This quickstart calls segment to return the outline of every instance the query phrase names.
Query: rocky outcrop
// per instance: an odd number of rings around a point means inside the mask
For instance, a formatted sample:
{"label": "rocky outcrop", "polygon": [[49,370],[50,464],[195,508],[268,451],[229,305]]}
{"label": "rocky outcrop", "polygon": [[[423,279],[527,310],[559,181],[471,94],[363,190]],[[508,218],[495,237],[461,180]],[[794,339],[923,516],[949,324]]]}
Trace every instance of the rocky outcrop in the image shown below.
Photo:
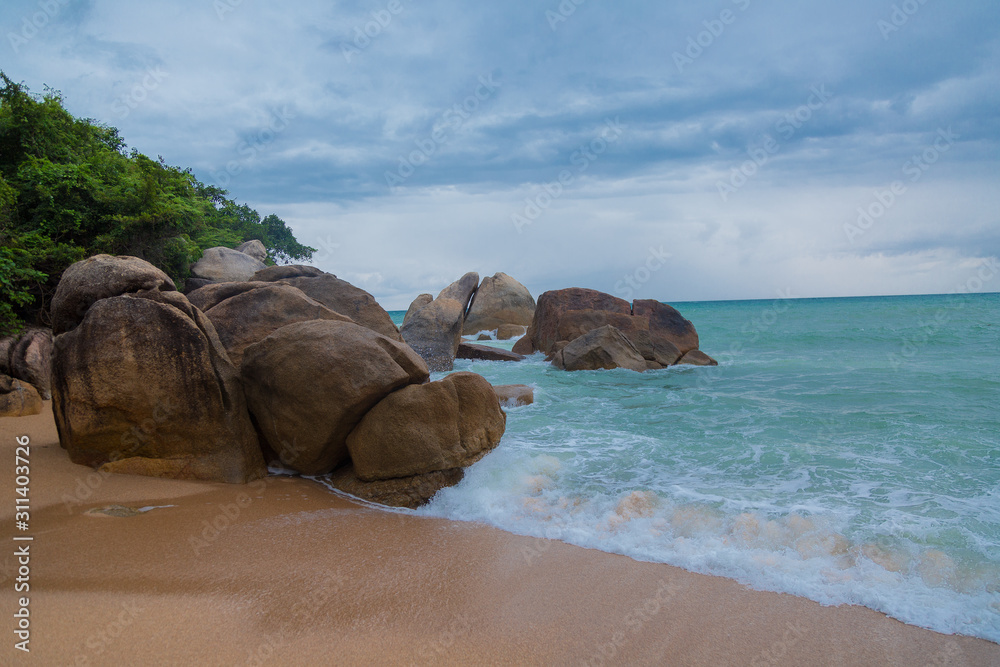
{"label": "rocky outcrop", "polygon": [[512,385],[495,385],[493,388],[503,407],[509,408],[526,406],[534,403],[534,391],[531,386],[522,384],[514,384]]}
{"label": "rocky outcrop", "polygon": [[404,341],[388,313],[382,308],[371,294],[331,274],[322,274],[317,276],[304,276],[282,279],[281,282],[296,287],[308,296],[332,310],[348,317],[356,323],[398,342]]}
{"label": "rocky outcrop", "polygon": [[4,357],[0,365],[0,373],[4,373],[34,386],[43,400],[51,399],[50,379],[51,369],[52,337],[51,330],[32,327],[23,332],[20,336],[7,339],[3,345]]}
{"label": "rocky outcrop", "polygon": [[648,368],[646,360],[627,337],[619,330],[610,324],[589,332],[571,341],[556,354],[552,364],[562,369],[572,371],[623,368],[643,372]]}
{"label": "rocky outcrop", "polygon": [[266,267],[261,260],[234,249],[223,247],[212,247],[204,250],[200,259],[191,266],[191,273],[193,277],[221,282],[248,281],[254,279],[254,274]]}
{"label": "rocky outcrop", "polygon": [[[684,354],[698,348],[699,340],[693,325],[671,306],[651,300],[638,300],[632,305],[623,300],[597,291],[577,288],[547,292],[540,296],[532,325],[526,335],[514,347],[514,351],[523,354],[533,351],[542,351],[555,362],[559,349],[591,332],[609,326],[618,330],[646,362],[646,369],[657,369],[677,364]],[[591,353],[587,356],[591,361],[580,361],[585,365],[604,363]],[[628,367],[639,368],[636,363]],[[607,358],[614,358],[619,351]]]}
{"label": "rocky outcrop", "polygon": [[456,358],[471,360],[500,361],[522,361],[525,357],[522,355],[496,347],[463,342],[458,347]]}
{"label": "rocky outcrop", "polygon": [[267,251],[265,245],[259,240],[256,239],[247,241],[237,246],[236,250],[252,257],[263,263],[267,258]]}
{"label": "rocky outcrop", "polygon": [[524,336],[527,332],[527,325],[503,324],[497,327],[496,336],[497,340],[508,340],[522,336]]}
{"label": "rocky outcrop", "polygon": [[164,272],[143,260],[128,256],[113,256],[100,254],[73,264],[64,271],[50,306],[53,324],[53,334],[57,336],[74,328],[82,321],[91,305],[102,299],[142,290],[176,291],[174,283]]}
{"label": "rocky outcrop", "polygon": [[74,462],[113,472],[240,483],[262,477],[266,472],[255,432],[251,423],[237,372],[230,362],[210,320],[180,293],[153,290],[100,299],[91,305],[79,325],[55,338],[52,365],[53,409],[61,443]]}
{"label": "rocky outcrop", "polygon": [[234,366],[240,369],[245,349],[286,325],[314,320],[331,320],[352,323],[351,319],[324,306],[293,286],[281,283],[235,283],[241,285],[258,285],[258,288],[241,292],[224,300],[205,311],[206,316],[211,320]]}
{"label": "rocky outcrop", "polygon": [[419,294],[411,303],[406,312],[403,319],[404,326],[413,314],[433,301],[434,297],[430,294]]}
{"label": "rocky outcrop", "polygon": [[536,304],[526,287],[505,273],[498,273],[493,276],[484,278],[482,283],[476,291],[466,316],[463,331],[464,335],[471,335],[483,331],[491,331],[505,325],[529,326],[532,322]]}
{"label": "rocky outcrop", "polygon": [[346,440],[357,478],[366,482],[408,477],[469,466],[498,445],[505,429],[506,418],[490,383],[477,374],[460,372],[435,382],[405,387],[388,395],[365,415]]}
{"label": "rocky outcrop", "polygon": [[30,384],[0,373],[0,417],[18,417],[39,414],[43,406],[42,399],[35,387]]}
{"label": "rocky outcrop", "polygon": [[223,301],[239,294],[273,284],[269,282],[255,281],[240,282],[212,283],[192,291],[186,295],[190,302],[204,312],[206,312]]}
{"label": "rocky outcrop", "polygon": [[328,274],[317,267],[305,265],[275,265],[263,269],[254,274],[252,279],[256,281],[274,282],[280,280],[301,277],[314,277]]}
{"label": "rocky outcrop", "polygon": [[525,335],[518,340],[517,340],[512,348],[512,352],[526,356],[534,353],[537,351],[534,346],[532,339],[529,335]]}
{"label": "rocky outcrop", "polygon": [[445,288],[433,301],[411,313],[400,329],[401,336],[425,361],[432,372],[452,370],[454,361],[460,345],[467,303],[478,285],[478,274],[471,272]]}
{"label": "rocky outcrop", "polygon": [[427,366],[409,347],[358,324],[327,320],[315,320],[284,326],[244,351],[242,373],[248,403],[263,440],[288,468],[311,475],[328,473],[348,460],[347,437],[362,418],[386,396],[411,384],[425,382],[428,378]]}

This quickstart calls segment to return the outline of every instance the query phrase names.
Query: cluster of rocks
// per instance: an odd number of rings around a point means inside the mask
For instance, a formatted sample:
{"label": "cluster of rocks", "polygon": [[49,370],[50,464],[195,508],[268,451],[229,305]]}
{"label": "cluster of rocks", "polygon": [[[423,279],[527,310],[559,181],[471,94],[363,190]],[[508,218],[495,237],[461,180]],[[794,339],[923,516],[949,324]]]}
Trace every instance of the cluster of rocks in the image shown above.
{"label": "cluster of rocks", "polygon": [[40,413],[42,409],[42,401],[51,399],[50,380],[50,362],[52,347],[52,333],[47,329],[30,327],[17,336],[12,336],[0,339],[0,416],[26,416]]}
{"label": "cluster of rocks", "polygon": [[580,288],[544,292],[539,298],[532,322],[526,335],[514,345],[514,352],[522,354],[542,352],[556,367],[567,370],[585,370],[625,368],[641,372],[658,369],[677,364],[717,365],[716,361],[698,349],[700,340],[694,326],[672,307],[654,300],[637,300],[632,303],[598,291]]}
{"label": "cluster of rocks", "polygon": [[463,344],[462,336],[493,330],[499,339],[509,339],[524,334],[534,315],[536,303],[526,287],[505,273],[498,273],[479,282],[479,274],[471,271],[441,291],[436,298],[429,294],[421,294],[409,306],[400,329],[402,337],[425,361],[432,372],[452,370],[455,358],[486,359],[516,361],[524,357],[488,347]]}
{"label": "cluster of rocks", "polygon": [[406,344],[390,318],[369,293],[312,266],[264,266],[243,281],[213,282],[182,295],[166,274],[138,258],[98,255],[71,266],[64,274],[52,303],[54,343],[51,376],[54,414],[61,441],[73,461],[114,472],[243,483],[266,475],[265,460],[306,475],[328,475],[333,484],[355,495],[381,503],[413,507],[427,501],[440,487],[459,481],[463,470],[497,445],[507,424],[497,391],[480,375],[460,372],[430,383],[427,363]]}

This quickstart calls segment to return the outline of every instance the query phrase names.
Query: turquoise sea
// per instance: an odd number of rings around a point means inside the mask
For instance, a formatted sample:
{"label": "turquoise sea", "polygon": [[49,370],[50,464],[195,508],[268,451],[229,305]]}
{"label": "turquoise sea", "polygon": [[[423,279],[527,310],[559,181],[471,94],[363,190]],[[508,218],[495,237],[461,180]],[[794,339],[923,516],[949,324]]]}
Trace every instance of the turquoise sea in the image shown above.
{"label": "turquoise sea", "polygon": [[419,514],[487,523],[517,534],[559,539],[573,544],[735,579],[756,589],[793,593],[827,604],[854,603],[876,609],[902,621],[946,633],[959,633],[1000,641],[1000,294],[673,303],[698,329],[702,349],[721,361],[716,368],[677,367],[641,374],[624,370],[567,373],[551,367],[537,354],[522,363],[457,361],[456,369],[480,373],[494,384],[523,383],[535,386],[535,405],[508,409],[507,430],[498,448],[470,469],[460,485],[441,491]]}

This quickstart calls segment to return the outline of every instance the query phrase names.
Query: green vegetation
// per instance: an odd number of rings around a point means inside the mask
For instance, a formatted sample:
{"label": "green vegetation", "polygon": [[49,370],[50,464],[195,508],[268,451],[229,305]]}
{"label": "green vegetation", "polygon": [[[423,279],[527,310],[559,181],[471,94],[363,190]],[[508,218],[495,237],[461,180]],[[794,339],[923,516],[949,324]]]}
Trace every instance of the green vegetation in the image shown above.
{"label": "green vegetation", "polygon": [[190,264],[199,259],[204,249],[217,246],[234,247],[247,240],[260,239],[269,252],[268,264],[308,260],[316,249],[299,244],[285,222],[273,214],[261,219],[257,211],[226,198],[227,191],[199,182],[188,169],[182,170],[128,148],[116,129],[89,119],[75,119],[63,106],[60,93],[47,88],[43,95],[34,95],[0,71],[0,299],[0,335],[19,329],[24,321],[47,322],[46,308],[63,271],[73,262],[98,253],[139,256],[162,269],[179,283],[188,277]]}

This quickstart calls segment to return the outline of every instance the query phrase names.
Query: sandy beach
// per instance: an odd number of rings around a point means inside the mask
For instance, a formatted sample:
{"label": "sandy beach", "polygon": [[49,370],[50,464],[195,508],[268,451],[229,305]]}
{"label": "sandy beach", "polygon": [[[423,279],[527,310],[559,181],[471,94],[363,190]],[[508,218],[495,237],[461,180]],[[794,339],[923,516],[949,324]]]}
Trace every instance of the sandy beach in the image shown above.
{"label": "sandy beach", "polygon": [[[862,607],[828,607],[789,595],[753,591],[736,582],[551,541],[517,536],[485,526],[382,511],[335,495],[308,479],[274,477],[244,486],[104,475],[72,463],[59,445],[49,402],[40,416],[0,420],[6,547],[0,561],[7,640],[0,651],[3,664],[90,665],[370,664],[891,665],[984,665],[1000,663],[1000,646],[984,640],[940,634],[907,625]],[[14,530],[15,452],[17,436],[30,437],[30,520],[27,532]],[[30,655],[15,649],[16,614],[20,596],[29,597]],[[13,592],[19,568],[14,551],[30,544],[30,593]],[[114,505],[148,510],[128,517],[99,512]],[[12,537],[28,535],[34,541],[14,542]]]}

